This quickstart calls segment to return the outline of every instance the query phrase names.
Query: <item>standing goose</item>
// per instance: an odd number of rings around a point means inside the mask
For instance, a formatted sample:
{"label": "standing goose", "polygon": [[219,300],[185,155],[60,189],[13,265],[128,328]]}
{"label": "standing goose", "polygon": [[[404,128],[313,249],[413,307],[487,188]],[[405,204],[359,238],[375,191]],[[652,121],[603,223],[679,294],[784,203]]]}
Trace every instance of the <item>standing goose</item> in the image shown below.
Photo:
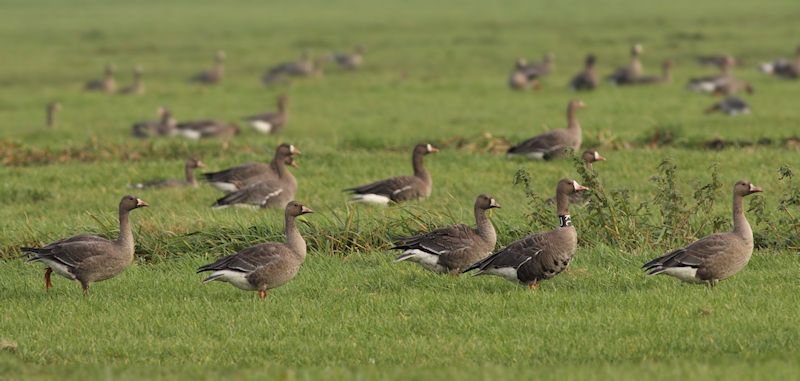
{"label": "standing goose", "polygon": [[423,159],[425,155],[438,152],[440,150],[430,144],[417,144],[414,149],[412,155],[412,164],[414,172],[414,176],[401,176],[389,178],[364,185],[346,189],[344,190],[353,193],[351,200],[355,202],[359,202],[386,205],[392,202],[398,203],[411,200],[428,198],[432,190],[432,178],[423,165]]}
{"label": "standing goose", "polygon": [[146,138],[156,136],[169,136],[174,134],[177,123],[175,119],[173,118],[170,110],[164,107],[158,107],[157,112],[158,120],[153,120],[135,123],[132,127],[133,136],[140,138]]}
{"label": "standing goose", "polygon": [[642,67],[640,59],[640,56],[643,50],[641,44],[635,44],[631,50],[631,61],[629,65],[624,67],[619,68],[613,73],[607,77],[612,83],[619,85],[626,85],[634,83],[642,74]]}
{"label": "standing goose", "polygon": [[391,249],[405,251],[397,257],[396,262],[407,260],[415,262],[432,272],[458,274],[465,268],[489,255],[495,247],[497,237],[494,227],[486,215],[486,210],[501,207],[491,196],[483,194],[477,197],[474,206],[474,212],[476,223],[475,229],[463,224],[453,225],[438,229],[411,237],[399,238]]}
{"label": "standing goose", "polygon": [[112,93],[116,91],[116,83],[114,79],[116,68],[113,64],[107,64],[104,70],[104,78],[100,80],[94,80],[87,82],[83,88],[87,91],[99,91],[108,93]]}
{"label": "standing goose", "polygon": [[57,124],[56,114],[61,111],[61,104],[56,101],[47,104],[46,108],[46,112],[47,116],[46,119],[46,123],[47,127],[51,128],[55,128]]}
{"label": "standing goose", "polygon": [[575,91],[592,90],[596,88],[598,84],[598,79],[595,67],[596,61],[596,57],[592,54],[588,54],[585,60],[585,67],[583,71],[574,76],[570,83],[570,88]]}
{"label": "standing goose", "polygon": [[141,189],[148,188],[184,187],[186,186],[197,187],[198,183],[194,175],[194,170],[198,168],[204,168],[205,166],[201,161],[195,158],[190,158],[186,160],[184,167],[185,180],[173,179],[158,180],[141,183],[132,184],[131,188]]}
{"label": "standing goose", "polygon": [[706,115],[707,114],[716,112],[720,112],[730,116],[734,116],[742,114],[749,114],[750,110],[749,106],[745,101],[740,98],[736,97],[728,97],[723,100],[714,104],[705,110]]}
{"label": "standing goose", "polygon": [[582,133],[580,124],[576,116],[576,111],[586,106],[581,100],[572,100],[568,103],[567,114],[568,125],[566,129],[560,129],[552,130],[529,139],[509,148],[507,152],[509,156],[521,155],[531,159],[543,159],[549,154],[555,151],[570,148],[575,151],[579,150],[582,142]]}
{"label": "standing goose", "polygon": [[143,76],[143,69],[140,65],[136,65],[133,70],[133,82],[131,85],[120,90],[120,93],[125,94],[137,95],[141,95],[145,93],[145,86],[142,78]]}
{"label": "standing goose", "polygon": [[266,134],[271,134],[278,133],[285,125],[288,119],[288,96],[285,94],[278,96],[277,105],[278,112],[269,112],[244,118],[256,131]]}
{"label": "standing goose", "polygon": [[220,50],[215,54],[214,59],[214,67],[210,70],[201,72],[195,75],[191,79],[191,81],[202,84],[211,85],[219,83],[223,79],[224,75],[224,62],[226,58],[225,52]]}
{"label": "standing goose", "polygon": [[560,223],[559,227],[550,231],[532,234],[512,243],[501,250],[485,259],[474,264],[464,271],[478,270],[476,275],[488,274],[502,277],[510,281],[517,282],[524,284],[533,289],[538,287],[540,281],[550,279],[565,270],[575,254],[577,247],[577,233],[571,222],[568,207],[570,194],[587,189],[573,180],[562,179],[556,187],[557,213]]}
{"label": "standing goose", "polygon": [[672,60],[665,60],[662,64],[662,74],[659,76],[651,75],[638,77],[634,81],[635,84],[651,84],[668,83],[672,81],[672,77],[671,72],[673,64]]}
{"label": "standing goose", "polygon": [[772,62],[760,65],[759,69],[765,73],[788,79],[797,79],[800,75],[800,46],[798,46],[795,51],[796,55],[795,59],[792,61],[785,59],[778,59]]}
{"label": "standing goose", "polygon": [[295,219],[298,216],[314,212],[311,209],[293,200],[285,207],[285,229],[286,243],[269,242],[252,246],[236,253],[222,258],[213,263],[198,268],[197,273],[213,271],[202,283],[216,281],[228,282],[235,287],[247,291],[258,291],[259,298],[263,300],[267,295],[267,291],[281,286],[292,280],[296,275],[305,259],[307,250],[306,243],[296,227]]}
{"label": "standing goose", "polygon": [[642,267],[649,275],[666,274],[690,283],[704,283],[711,286],[735,274],[745,267],[751,256],[754,248],[753,233],[744,213],[743,198],[754,193],[762,192],[762,189],[746,181],[738,181],[733,188],[733,228],[732,232],[712,234],[696,241],[685,247],[675,250],[644,264]]}
{"label": "standing goose", "polygon": [[102,281],[113,277],[119,274],[132,263],[134,255],[134,239],[129,219],[129,212],[134,209],[149,206],[146,202],[133,196],[128,195],[123,197],[119,205],[119,218],[120,230],[119,237],[112,241],[100,237],[87,235],[80,235],[57,241],[41,248],[32,248],[24,247],[19,250],[32,255],[27,262],[42,262],[47,266],[45,270],[45,286],[47,290],[52,287],[51,276],[52,271],[71,280],[79,280],[85,296],[88,292],[90,283]]}
{"label": "standing goose", "polygon": [[246,186],[264,179],[275,179],[280,177],[280,173],[285,171],[285,164],[291,164],[288,160],[301,153],[296,147],[290,144],[284,143],[277,147],[271,163],[249,163],[227,169],[222,171],[207,173],[203,174],[204,179],[212,186],[224,192],[234,192]]}

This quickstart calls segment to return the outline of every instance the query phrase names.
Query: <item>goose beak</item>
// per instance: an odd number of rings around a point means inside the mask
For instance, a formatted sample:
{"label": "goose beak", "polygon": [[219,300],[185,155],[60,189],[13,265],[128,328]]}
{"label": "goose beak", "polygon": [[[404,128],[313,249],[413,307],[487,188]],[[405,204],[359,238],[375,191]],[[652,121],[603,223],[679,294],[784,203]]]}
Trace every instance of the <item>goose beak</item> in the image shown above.
{"label": "goose beak", "polygon": [[305,214],[314,213],[314,212],[311,208],[304,206],[302,206],[301,209],[301,214]]}
{"label": "goose beak", "polygon": [[752,184],[750,184],[749,189],[750,193],[758,193],[763,192],[763,189]]}
{"label": "goose beak", "polygon": [[573,181],[573,185],[576,192],[578,191],[582,191],[589,190],[590,188],[580,185],[577,181]]}
{"label": "goose beak", "polygon": [[302,152],[295,147],[296,146],[290,145],[290,154],[295,155],[300,155],[301,153]]}
{"label": "goose beak", "polygon": [[136,206],[137,208],[142,207],[148,207],[149,205],[146,201],[137,198],[137,204]]}
{"label": "goose beak", "polygon": [[427,148],[428,153],[434,153],[439,152],[439,149],[435,147],[428,143]]}
{"label": "goose beak", "polygon": [[501,205],[498,203],[497,203],[495,199],[492,199],[491,198],[489,207],[492,208],[501,208]]}
{"label": "goose beak", "polygon": [[595,160],[598,161],[605,161],[606,159],[606,158],[602,156],[597,152],[595,150]]}
{"label": "goose beak", "polygon": [[199,168],[204,168],[206,167],[204,163],[200,161],[197,161],[196,163],[196,167]]}

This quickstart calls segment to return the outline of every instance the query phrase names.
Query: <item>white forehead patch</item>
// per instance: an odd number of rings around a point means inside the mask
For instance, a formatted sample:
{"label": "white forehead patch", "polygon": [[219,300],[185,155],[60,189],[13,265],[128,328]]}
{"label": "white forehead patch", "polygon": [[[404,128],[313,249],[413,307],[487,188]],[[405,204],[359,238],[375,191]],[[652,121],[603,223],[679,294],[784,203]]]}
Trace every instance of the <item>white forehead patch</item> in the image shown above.
{"label": "white forehead patch", "polygon": [[427,151],[430,152],[432,151],[432,146],[431,144],[427,144]]}

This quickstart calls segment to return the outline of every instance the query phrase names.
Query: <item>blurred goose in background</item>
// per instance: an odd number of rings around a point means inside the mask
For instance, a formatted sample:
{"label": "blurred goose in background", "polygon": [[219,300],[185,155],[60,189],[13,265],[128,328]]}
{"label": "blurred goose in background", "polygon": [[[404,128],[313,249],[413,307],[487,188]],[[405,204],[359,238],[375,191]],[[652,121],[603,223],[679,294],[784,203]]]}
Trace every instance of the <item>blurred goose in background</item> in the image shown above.
{"label": "blurred goose in background", "polygon": [[730,56],[725,56],[725,59],[720,67],[721,73],[717,75],[693,78],[688,81],[687,88],[690,91],[710,93],[716,95],[731,95],[743,91],[750,93],[754,92],[752,85],[745,81],[737,79],[733,74],[732,70],[735,65],[735,60]]}
{"label": "blurred goose in background", "polygon": [[714,104],[705,110],[706,114],[717,112],[723,113],[727,115],[734,116],[742,114],[750,114],[750,109],[748,104],[742,99],[737,97],[729,96],[723,100]]}
{"label": "blurred goose in background", "polygon": [[582,142],[582,134],[581,127],[576,115],[577,110],[585,107],[585,104],[579,100],[572,100],[568,103],[567,112],[567,128],[552,130],[529,139],[509,148],[507,152],[508,156],[523,156],[532,159],[544,159],[547,155],[559,150],[570,148],[574,151],[579,150]]}
{"label": "blurred goose in background", "polygon": [[361,67],[363,60],[364,48],[360,45],[355,47],[354,51],[351,53],[334,53],[329,56],[327,60],[335,62],[340,68],[346,70],[355,70]]}
{"label": "blurred goose in background", "polygon": [[796,57],[793,61],[781,58],[769,63],[764,63],[759,66],[759,70],[765,73],[779,77],[789,79],[797,79],[800,75],[800,45],[796,47],[795,53]]}
{"label": "blurred goose in background", "polygon": [[293,279],[299,271],[307,253],[306,243],[297,228],[295,220],[298,216],[314,212],[311,209],[295,201],[287,203],[285,210],[285,231],[286,243],[268,242],[249,247],[234,254],[222,258],[213,263],[202,266],[196,272],[213,272],[202,282],[220,281],[229,283],[233,286],[246,291],[257,291],[260,299],[265,299],[269,290],[282,286]]}
{"label": "blurred goose in background", "polygon": [[735,58],[729,55],[721,54],[716,55],[700,55],[695,57],[696,61],[702,65],[707,66],[714,66],[720,69],[720,70],[724,70],[726,66],[730,66],[730,67],[743,65],[739,58]]}
{"label": "blurred goose in background", "polygon": [[433,153],[439,152],[440,150],[430,144],[417,144],[412,151],[412,165],[414,172],[414,176],[401,176],[389,178],[364,185],[346,189],[344,191],[352,193],[351,201],[382,205],[386,205],[391,202],[398,203],[411,200],[422,199],[429,197],[432,191],[432,179],[428,171],[424,168],[423,161],[424,156]]}
{"label": "blurred goose in background", "polygon": [[140,183],[131,184],[130,187],[135,189],[156,188],[183,187],[188,186],[197,187],[198,183],[194,174],[194,169],[203,168],[206,166],[198,159],[194,158],[190,158],[185,161],[184,170],[185,180],[173,179],[157,180]]}
{"label": "blurred goose in background", "polygon": [[175,126],[174,134],[186,138],[194,140],[203,138],[222,137],[230,137],[240,134],[240,129],[236,124],[224,122],[216,120],[208,119],[204,120],[180,122]]}
{"label": "blurred goose in background", "polygon": [[288,95],[282,94],[278,97],[277,104],[277,112],[269,112],[243,118],[257,131],[264,134],[272,134],[277,133],[282,130],[288,120]]}
{"label": "blurred goose in background", "polygon": [[713,234],[700,239],[685,247],[675,250],[644,264],[642,268],[650,275],[665,274],[690,283],[703,283],[709,286],[713,286],[743,269],[749,261],[754,248],[753,233],[744,213],[743,198],[754,193],[762,192],[762,189],[746,181],[738,181],[733,188],[733,228],[732,232]]}
{"label": "blurred goose in background", "polygon": [[302,77],[317,76],[322,74],[321,60],[312,60],[308,50],[304,50],[300,57],[297,61],[285,62],[274,66],[267,69],[266,73],[262,76],[262,84],[268,85],[285,81],[288,77]]}
{"label": "blurred goose in background", "polygon": [[541,78],[551,73],[555,68],[555,53],[549,52],[543,55],[542,61],[529,63],[520,68],[530,77]]}
{"label": "blurred goose in background", "polygon": [[525,90],[533,88],[539,88],[540,84],[536,76],[529,76],[525,69],[528,64],[524,58],[518,58],[510,75],[508,81],[509,87],[513,90]]}
{"label": "blurred goose in background", "polygon": [[642,74],[643,69],[641,64],[640,57],[643,50],[642,46],[639,44],[635,44],[631,49],[631,60],[629,65],[618,69],[606,78],[616,85],[625,85],[634,83]]}
{"label": "blurred goose in background", "polygon": [[267,179],[277,179],[281,177],[284,172],[291,176],[285,168],[285,165],[296,166],[292,157],[302,154],[296,147],[290,144],[284,143],[276,148],[274,156],[270,163],[248,163],[220,171],[203,174],[204,179],[212,186],[224,192],[234,192],[254,183]]}
{"label": "blurred goose in background", "polygon": [[104,75],[103,79],[98,80],[94,80],[86,82],[84,88],[87,91],[99,91],[108,93],[112,93],[116,91],[117,86],[114,77],[116,71],[116,67],[112,64],[106,64],[104,71]]}
{"label": "blurred goose in background", "polygon": [[145,86],[143,80],[143,69],[140,65],[136,65],[133,70],[133,82],[131,85],[120,90],[120,93],[124,94],[137,95],[143,95],[145,92]]}
{"label": "blurred goose in background", "polygon": [[219,50],[221,51],[217,51],[214,57],[214,67],[210,70],[201,72],[193,76],[191,79],[192,82],[209,85],[216,84],[223,80],[224,74],[224,64],[226,57],[225,51]]}
{"label": "blurred goose in background", "polygon": [[596,61],[596,57],[592,54],[588,54],[585,59],[585,66],[584,70],[574,76],[570,82],[570,89],[577,91],[592,90],[596,88],[598,84],[597,72],[595,67]]}
{"label": "blurred goose in background", "polygon": [[79,281],[86,296],[91,283],[98,282],[112,278],[124,271],[133,261],[135,244],[129,217],[129,212],[134,209],[149,206],[146,202],[133,196],[128,195],[123,197],[119,204],[119,237],[114,241],[91,235],[79,235],[57,241],[41,248],[24,247],[19,249],[30,256],[27,262],[41,262],[45,264],[45,287],[47,291],[52,287],[51,278],[52,272],[71,280]]}
{"label": "blurred goose in background", "polygon": [[540,282],[552,278],[565,270],[576,253],[577,245],[577,234],[575,229],[572,225],[568,207],[570,194],[589,189],[578,184],[575,180],[561,179],[556,187],[557,213],[559,220],[559,227],[550,231],[532,234],[514,242],[489,257],[478,262],[467,268],[462,272],[476,271],[476,275],[482,275],[486,274],[499,276],[510,281],[526,285],[532,289],[538,288]]}
{"label": "blurred goose in background", "polygon": [[177,123],[175,119],[173,118],[170,110],[162,106],[158,108],[156,113],[159,119],[155,120],[140,122],[135,123],[132,127],[132,132],[135,137],[141,138],[145,138],[157,136],[170,136],[174,134]]}
{"label": "blurred goose in background", "polygon": [[61,111],[61,106],[60,102],[54,101],[47,104],[46,109],[46,123],[47,127],[52,128],[56,128],[57,124],[56,114]]}
{"label": "blurred goose in background", "polygon": [[653,84],[668,83],[672,82],[672,77],[671,72],[673,64],[673,61],[668,59],[662,62],[662,73],[660,76],[650,75],[646,75],[640,76],[634,80],[634,84]]}
{"label": "blurred goose in background", "polygon": [[494,249],[497,238],[494,227],[486,215],[487,210],[501,207],[490,195],[483,194],[478,196],[474,204],[475,228],[462,224],[448,226],[414,236],[398,238],[391,249],[404,251],[395,261],[398,262],[406,260],[417,263],[428,270],[439,273],[450,273],[456,275],[469,266],[489,255]]}

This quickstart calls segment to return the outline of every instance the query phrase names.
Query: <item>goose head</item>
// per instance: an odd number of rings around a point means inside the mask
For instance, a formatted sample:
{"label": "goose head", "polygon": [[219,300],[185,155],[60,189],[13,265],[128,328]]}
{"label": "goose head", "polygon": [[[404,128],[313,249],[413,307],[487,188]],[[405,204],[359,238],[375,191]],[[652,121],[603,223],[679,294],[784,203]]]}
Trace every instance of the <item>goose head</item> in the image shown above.
{"label": "goose head", "polygon": [[415,146],[414,153],[416,155],[418,154],[425,155],[438,152],[440,150],[429,143],[425,144],[426,143],[420,143]]}
{"label": "goose head", "polygon": [[734,186],[734,194],[738,196],[746,196],[754,193],[758,193],[763,191],[763,189],[754,185],[750,181],[740,180]]}
{"label": "goose head", "polygon": [[500,204],[498,204],[494,198],[487,194],[482,194],[477,197],[475,202],[475,206],[480,209],[485,210],[496,208],[501,208]]}
{"label": "goose head", "polygon": [[143,200],[131,195],[125,195],[121,200],[119,206],[121,210],[128,211],[142,207],[146,207],[150,205]]}
{"label": "goose head", "polygon": [[557,188],[557,193],[571,194],[577,192],[588,190],[591,188],[580,185],[577,181],[570,179],[563,179],[558,182]]}
{"label": "goose head", "polygon": [[602,161],[607,160],[602,156],[601,156],[597,150],[591,149],[586,151],[582,154],[582,158],[584,162],[589,163],[593,163],[598,161]]}
{"label": "goose head", "polygon": [[296,217],[302,215],[311,213],[315,212],[311,208],[307,207],[300,203],[296,201],[292,201],[287,204],[285,211],[286,216]]}

